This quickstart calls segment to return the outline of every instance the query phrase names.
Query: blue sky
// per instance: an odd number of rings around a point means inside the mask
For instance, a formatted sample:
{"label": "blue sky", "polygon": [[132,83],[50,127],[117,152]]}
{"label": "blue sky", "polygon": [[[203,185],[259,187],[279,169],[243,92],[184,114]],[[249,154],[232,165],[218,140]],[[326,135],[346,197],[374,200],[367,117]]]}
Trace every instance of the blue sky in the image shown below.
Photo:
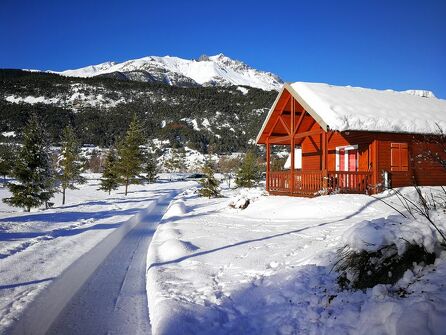
{"label": "blue sky", "polygon": [[379,88],[405,89],[420,88],[432,90],[439,97],[446,98],[446,0],[405,1],[319,1],[250,1],[203,1],[194,0],[174,1],[138,1],[130,0],[116,1],[0,0],[0,37],[3,43],[0,52],[0,68],[27,68],[61,70],[95,64],[109,60],[119,61],[151,55],[169,55],[196,59],[202,54],[212,55],[220,52],[260,69],[274,72],[287,81],[308,81]]}

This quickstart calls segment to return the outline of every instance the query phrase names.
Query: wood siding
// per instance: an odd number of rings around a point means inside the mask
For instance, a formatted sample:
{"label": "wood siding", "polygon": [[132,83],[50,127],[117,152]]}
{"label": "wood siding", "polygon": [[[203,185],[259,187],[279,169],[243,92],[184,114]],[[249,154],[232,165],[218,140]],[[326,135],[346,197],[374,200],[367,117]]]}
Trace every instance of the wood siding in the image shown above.
{"label": "wood siding", "polygon": [[[422,186],[433,186],[446,185],[446,170],[438,163],[422,158],[420,154],[429,150],[443,154],[440,145],[428,143],[427,138],[421,135],[388,133],[360,131],[325,131],[318,122],[285,90],[278,99],[274,109],[270,115],[257,143],[268,145],[267,154],[268,178],[267,188],[271,187],[271,191],[279,193],[286,193],[294,195],[300,194],[313,193],[314,189],[327,188],[342,188],[346,191],[361,192],[375,192],[380,190],[379,186],[383,181],[383,170],[389,173],[392,187],[410,186],[416,184]],[[270,145],[279,145],[294,146],[302,147],[302,171],[295,170],[283,171],[279,173],[270,170]],[[336,149],[344,146],[357,146],[357,172],[338,173],[336,163]],[[392,168],[392,143],[394,148],[393,169]],[[350,185],[356,186],[351,189]]]}

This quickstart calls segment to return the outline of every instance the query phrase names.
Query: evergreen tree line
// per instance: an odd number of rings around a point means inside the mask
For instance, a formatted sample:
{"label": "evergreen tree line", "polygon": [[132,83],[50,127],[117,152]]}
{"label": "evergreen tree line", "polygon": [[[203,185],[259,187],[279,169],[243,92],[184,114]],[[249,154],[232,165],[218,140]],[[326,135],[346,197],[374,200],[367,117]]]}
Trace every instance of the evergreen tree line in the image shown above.
{"label": "evergreen tree line", "polygon": [[[19,137],[32,113],[37,115],[46,125],[51,143],[61,143],[64,127],[69,125],[73,127],[80,143],[108,147],[112,145],[117,146],[117,139],[125,136],[127,124],[135,113],[142,122],[141,127],[145,137],[171,141],[169,147],[180,147],[187,146],[203,153],[213,152],[226,153],[246,151],[249,139],[254,138],[277,92],[267,92],[250,87],[247,94],[243,94],[234,87],[195,87],[185,88],[159,84],[154,84],[105,78],[68,78],[53,74],[31,73],[22,71],[0,70],[0,133],[4,131],[16,131]],[[115,106],[91,106],[81,100],[77,101],[72,99],[74,86],[77,92],[86,96],[96,96],[100,94],[106,99],[126,101]],[[22,97],[32,96],[37,97],[53,98],[61,103],[43,104],[10,103],[4,99],[9,96]],[[184,120],[188,118],[197,120],[201,129],[194,129],[193,125]],[[205,119],[209,120],[210,126],[206,128],[199,124]]]}
{"label": "evergreen tree line", "polygon": [[[22,145],[4,144],[0,145],[0,174],[12,194],[11,197],[2,200],[12,206],[23,208],[27,211],[45,204],[47,208],[53,205],[50,201],[56,192],[62,192],[62,204],[66,203],[66,190],[76,189],[77,185],[85,183],[86,179],[81,175],[85,167],[80,151],[80,146],[72,126],[67,126],[63,131],[60,154],[54,160],[51,156],[49,137],[37,115],[32,115],[24,129]],[[100,189],[110,193],[121,185],[125,186],[125,195],[127,195],[130,184],[139,183],[143,181],[152,182],[156,181],[157,167],[154,155],[143,149],[144,139],[139,122],[135,115],[125,135],[118,143],[116,148],[111,148],[108,152],[100,185]],[[5,176],[9,176],[14,179],[8,183]]]}
{"label": "evergreen tree line", "polygon": [[261,164],[254,150],[252,150],[247,152],[242,159],[225,157],[219,160],[217,164],[208,159],[204,163],[202,168],[203,176],[199,182],[201,186],[198,192],[200,196],[211,198],[220,196],[220,182],[215,177],[215,172],[217,171],[223,174],[223,175],[228,187],[231,188],[231,182],[234,178],[237,187],[255,187],[262,178],[262,173]]}

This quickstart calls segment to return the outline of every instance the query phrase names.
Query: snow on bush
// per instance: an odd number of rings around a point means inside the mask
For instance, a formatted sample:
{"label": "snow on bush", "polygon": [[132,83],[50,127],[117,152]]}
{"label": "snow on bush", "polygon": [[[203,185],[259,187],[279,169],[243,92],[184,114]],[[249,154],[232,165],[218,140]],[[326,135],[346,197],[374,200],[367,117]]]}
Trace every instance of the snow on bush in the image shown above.
{"label": "snow on bush", "polygon": [[244,209],[248,207],[250,203],[254,202],[255,201],[261,196],[265,194],[265,193],[262,189],[258,188],[242,188],[237,195],[232,198],[229,203],[229,206],[236,209]]}
{"label": "snow on bush", "polygon": [[399,215],[393,215],[386,218],[381,218],[368,221],[363,221],[353,226],[344,233],[343,240],[352,250],[359,251],[375,252],[386,246],[395,245],[400,256],[404,254],[409,244],[414,244],[425,248],[428,252],[432,253],[439,241],[436,231],[426,221],[421,218],[419,220],[407,219]]}

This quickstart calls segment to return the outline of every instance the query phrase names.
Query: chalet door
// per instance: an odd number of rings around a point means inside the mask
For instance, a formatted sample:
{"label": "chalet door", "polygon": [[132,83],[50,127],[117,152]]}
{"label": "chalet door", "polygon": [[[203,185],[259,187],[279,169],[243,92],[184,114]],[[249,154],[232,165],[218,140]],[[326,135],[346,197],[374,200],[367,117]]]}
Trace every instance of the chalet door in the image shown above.
{"label": "chalet door", "polygon": [[[358,145],[350,146],[336,148],[337,155],[336,160],[336,170],[342,172],[354,172],[358,170]],[[354,187],[355,176],[353,174],[343,173],[339,173],[338,176],[338,183],[341,188],[345,188]]]}
{"label": "chalet door", "polygon": [[358,151],[357,149],[353,149],[351,150],[347,150],[348,159],[347,170],[348,171],[357,171],[357,159]]}

